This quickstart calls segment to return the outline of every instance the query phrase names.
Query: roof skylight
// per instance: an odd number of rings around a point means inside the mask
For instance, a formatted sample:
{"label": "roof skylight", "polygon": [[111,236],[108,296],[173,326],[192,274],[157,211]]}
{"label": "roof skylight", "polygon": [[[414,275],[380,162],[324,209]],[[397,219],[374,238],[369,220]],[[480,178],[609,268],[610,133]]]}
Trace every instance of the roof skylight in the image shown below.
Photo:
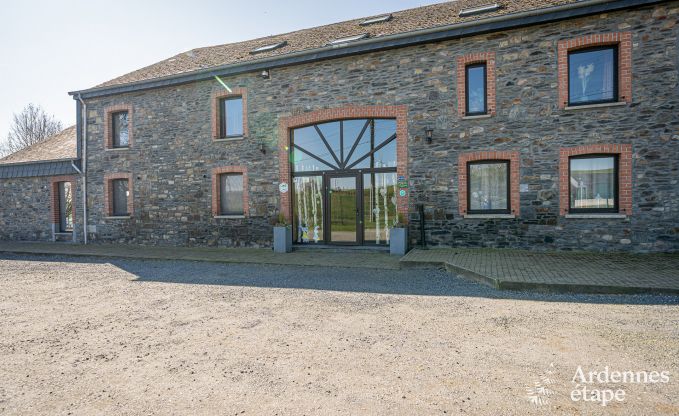
{"label": "roof skylight", "polygon": [[459,17],[465,17],[480,14],[492,12],[500,9],[500,5],[496,3],[492,4],[488,4],[473,8],[464,9],[459,12]]}
{"label": "roof skylight", "polygon": [[281,48],[287,45],[287,41],[283,41],[278,43],[262,46],[250,51],[250,54],[255,54],[267,52],[272,51],[276,49]]}
{"label": "roof skylight", "polygon": [[342,44],[356,41],[367,38],[369,36],[368,32],[363,34],[358,35],[337,39],[332,41],[327,44],[329,45],[338,45]]}
{"label": "roof skylight", "polygon": [[360,24],[360,26],[366,26],[379,23],[391,21],[393,17],[392,13],[387,15],[384,15],[363,21]]}

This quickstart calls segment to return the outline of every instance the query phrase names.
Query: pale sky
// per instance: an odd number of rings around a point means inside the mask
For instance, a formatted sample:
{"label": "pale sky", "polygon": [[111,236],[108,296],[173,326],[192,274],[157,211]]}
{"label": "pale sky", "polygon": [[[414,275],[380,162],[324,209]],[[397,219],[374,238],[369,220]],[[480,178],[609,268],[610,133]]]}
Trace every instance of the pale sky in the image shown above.
{"label": "pale sky", "polygon": [[5,141],[13,113],[19,113],[28,102],[38,104],[67,126],[75,123],[75,102],[66,92],[87,88],[193,48],[229,43],[367,16],[441,2],[443,0],[345,0],[335,1],[301,0],[216,1],[206,0],[127,0],[103,1],[69,0],[53,1],[11,0],[3,4],[0,19],[0,141]]}

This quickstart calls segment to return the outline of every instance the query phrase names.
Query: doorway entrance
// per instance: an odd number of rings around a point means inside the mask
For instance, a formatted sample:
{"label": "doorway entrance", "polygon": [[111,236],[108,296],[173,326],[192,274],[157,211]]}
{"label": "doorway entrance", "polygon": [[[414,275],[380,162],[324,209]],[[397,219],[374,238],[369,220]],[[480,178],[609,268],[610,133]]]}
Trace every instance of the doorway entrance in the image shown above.
{"label": "doorway entrance", "polygon": [[293,207],[294,241],[299,244],[378,245],[388,245],[390,232],[397,221],[396,119],[348,119],[328,122],[292,129],[290,152],[293,179],[292,196]]}

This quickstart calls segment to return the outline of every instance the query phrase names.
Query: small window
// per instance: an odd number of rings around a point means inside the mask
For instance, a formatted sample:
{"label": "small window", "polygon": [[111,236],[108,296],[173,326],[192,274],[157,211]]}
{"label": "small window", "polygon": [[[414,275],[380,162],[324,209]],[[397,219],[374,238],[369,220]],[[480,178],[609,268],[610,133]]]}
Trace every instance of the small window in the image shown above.
{"label": "small window", "polygon": [[479,64],[475,64],[467,65],[465,69],[466,71],[466,116],[483,115],[487,113],[487,87],[486,78],[487,68],[486,63],[481,63]]}
{"label": "small window", "polygon": [[122,111],[120,112],[116,112],[112,114],[112,128],[113,148],[124,148],[129,147],[129,138],[128,111]]}
{"label": "small window", "polygon": [[250,50],[250,54],[255,54],[267,52],[272,51],[288,45],[287,41],[283,41],[281,42],[267,45],[259,47],[251,51]]}
{"label": "small window", "polygon": [[584,156],[571,157],[569,161],[569,172],[570,200],[569,211],[574,213],[583,212],[618,212],[618,158],[614,155],[588,155]]}
{"label": "small window", "polygon": [[347,37],[334,40],[330,42],[329,41],[329,45],[340,45],[340,44],[352,42],[367,38],[369,37],[369,34],[365,33],[366,34],[363,34]]}
{"label": "small window", "polygon": [[220,174],[220,215],[244,215],[243,192],[243,174]]}
{"label": "small window", "polygon": [[58,182],[59,203],[58,207],[59,225],[59,232],[65,233],[73,231],[73,203],[72,186],[71,182]]}
{"label": "small window", "polygon": [[128,179],[116,179],[112,181],[112,216],[128,216],[129,214],[128,208],[129,188],[129,183]]}
{"label": "small window", "polygon": [[495,214],[510,213],[509,180],[509,161],[477,161],[475,162],[469,162],[467,166],[468,174],[467,188],[468,202],[468,208],[467,212],[471,214]]}
{"label": "small window", "polygon": [[569,86],[569,106],[612,102],[616,102],[618,98],[618,51],[617,46],[591,48],[569,52],[568,58]]}
{"label": "small window", "polygon": [[466,17],[486,13],[488,13],[499,10],[502,7],[498,4],[488,4],[477,7],[473,8],[464,9],[459,12],[459,17]]}
{"label": "small window", "polygon": [[366,26],[379,23],[387,22],[393,19],[393,15],[391,14],[387,15],[380,16],[370,19],[360,22],[360,26]]}
{"label": "small window", "polygon": [[243,136],[244,127],[243,126],[243,101],[242,97],[228,97],[220,101],[221,117],[220,116],[221,124],[221,138],[226,138],[239,137]]}

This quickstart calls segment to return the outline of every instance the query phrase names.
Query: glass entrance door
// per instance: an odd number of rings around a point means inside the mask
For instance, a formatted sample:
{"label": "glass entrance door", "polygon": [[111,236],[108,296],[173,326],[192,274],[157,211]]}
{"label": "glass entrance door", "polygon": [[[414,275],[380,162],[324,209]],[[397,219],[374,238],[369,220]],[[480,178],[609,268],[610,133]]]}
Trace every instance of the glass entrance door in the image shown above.
{"label": "glass entrance door", "polygon": [[360,215],[358,207],[358,183],[356,174],[351,176],[328,176],[328,194],[330,239],[332,243],[349,244],[354,244],[358,243],[359,220]]}

